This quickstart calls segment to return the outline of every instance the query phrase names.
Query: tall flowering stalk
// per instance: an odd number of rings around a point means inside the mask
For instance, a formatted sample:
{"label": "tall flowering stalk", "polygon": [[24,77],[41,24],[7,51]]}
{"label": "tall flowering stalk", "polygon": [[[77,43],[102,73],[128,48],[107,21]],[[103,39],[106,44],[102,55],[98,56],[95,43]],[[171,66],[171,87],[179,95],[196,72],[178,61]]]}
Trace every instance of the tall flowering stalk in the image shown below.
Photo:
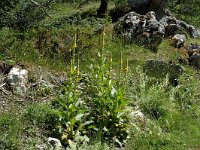
{"label": "tall flowering stalk", "polygon": [[120,63],[119,76],[119,80],[120,82],[121,78],[123,70],[123,55],[121,51],[120,56]]}
{"label": "tall flowering stalk", "polygon": [[73,60],[70,60],[69,71],[69,81],[73,80],[72,79],[73,69]]}
{"label": "tall flowering stalk", "polygon": [[110,53],[109,60],[109,76],[111,79],[112,69],[112,53]]}
{"label": "tall flowering stalk", "polygon": [[72,48],[72,58],[74,64],[75,58],[75,53],[77,46],[77,34],[74,35],[74,40]]}
{"label": "tall flowering stalk", "polygon": [[101,32],[99,40],[100,51],[101,63],[103,62],[103,55],[105,44],[105,28],[103,25]]}
{"label": "tall flowering stalk", "polygon": [[[103,25],[99,39],[99,43],[100,53],[99,55],[100,59],[100,68],[101,68],[100,72],[104,71],[101,69],[104,69],[104,61],[105,61],[104,57],[104,53],[105,39],[105,28]],[[102,81],[104,77],[104,74],[100,73],[101,75]]]}
{"label": "tall flowering stalk", "polygon": [[80,73],[79,60],[78,58],[77,63],[76,73],[77,77],[78,77]]}
{"label": "tall flowering stalk", "polygon": [[128,76],[128,73],[129,69],[128,58],[126,61],[125,75],[125,83],[126,85],[125,86],[127,90],[128,82],[128,78],[127,80]]}

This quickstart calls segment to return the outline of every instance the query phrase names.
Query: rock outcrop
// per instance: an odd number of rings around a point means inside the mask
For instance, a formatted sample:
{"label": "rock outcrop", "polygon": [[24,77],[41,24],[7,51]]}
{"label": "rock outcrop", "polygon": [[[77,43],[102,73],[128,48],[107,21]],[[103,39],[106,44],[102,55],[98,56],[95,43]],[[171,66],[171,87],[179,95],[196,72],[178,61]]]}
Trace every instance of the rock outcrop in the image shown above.
{"label": "rock outcrop", "polygon": [[131,12],[126,15],[123,17],[115,24],[114,29],[115,33],[122,36],[125,42],[128,43],[132,43],[134,42],[139,44],[139,43],[148,47],[151,49],[156,50],[158,46],[161,42],[163,38],[165,33],[165,29],[163,25],[158,22],[155,17],[155,13],[152,11],[150,12],[149,12],[145,15],[141,15],[135,12]]}
{"label": "rock outcrop", "polygon": [[141,44],[155,51],[157,50],[157,48],[161,42],[164,37],[173,37],[177,39],[178,37],[178,47],[185,42],[186,38],[185,33],[187,33],[192,36],[191,37],[195,38],[199,38],[200,36],[200,31],[193,26],[186,23],[184,21],[178,20],[170,14],[170,12],[166,10],[164,16],[159,20],[155,18],[157,18],[155,12],[151,11],[145,14],[146,15],[141,15],[135,12],[130,12],[124,16],[119,19],[114,26],[114,29],[115,33],[123,38],[124,42],[129,43],[134,43]]}
{"label": "rock outcrop", "polygon": [[172,36],[176,34],[183,34],[188,33],[192,36],[191,37],[195,38],[199,38],[200,36],[200,31],[193,26],[188,24],[185,22],[177,19],[169,13],[167,14],[160,20],[158,21],[163,25],[164,25],[166,31],[165,33],[165,37]]}

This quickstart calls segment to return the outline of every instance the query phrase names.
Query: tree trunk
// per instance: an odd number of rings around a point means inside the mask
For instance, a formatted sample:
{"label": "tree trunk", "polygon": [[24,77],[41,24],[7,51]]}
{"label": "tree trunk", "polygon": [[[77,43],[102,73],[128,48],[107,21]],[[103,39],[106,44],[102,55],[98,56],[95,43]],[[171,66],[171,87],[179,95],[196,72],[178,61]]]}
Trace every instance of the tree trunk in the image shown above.
{"label": "tree trunk", "polygon": [[100,17],[104,17],[106,13],[108,5],[108,1],[110,0],[101,0],[101,3],[99,9],[97,11],[97,16]]}

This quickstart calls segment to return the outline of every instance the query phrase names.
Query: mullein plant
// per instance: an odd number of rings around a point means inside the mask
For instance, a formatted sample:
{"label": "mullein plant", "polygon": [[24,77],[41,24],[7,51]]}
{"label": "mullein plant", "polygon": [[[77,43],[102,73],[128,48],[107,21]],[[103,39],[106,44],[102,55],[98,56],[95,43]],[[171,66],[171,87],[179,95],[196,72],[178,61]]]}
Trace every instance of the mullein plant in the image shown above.
{"label": "mullein plant", "polygon": [[[126,108],[128,104],[128,100],[126,97],[124,85],[120,86],[117,85],[117,80],[114,80],[112,76],[113,75],[112,66],[112,54],[111,52],[107,60],[104,55],[105,39],[105,29],[102,29],[102,33],[100,35],[99,43],[100,51],[99,56],[101,61],[94,62],[94,64],[89,67],[88,76],[88,84],[86,90],[88,95],[87,100],[89,105],[91,105],[90,113],[90,117],[94,119],[94,124],[96,131],[102,135],[102,140],[106,140],[108,142],[113,142],[121,147],[128,135],[129,120]],[[120,74],[122,74],[124,69],[123,68],[123,61],[121,55],[120,70]],[[128,72],[128,66],[125,70]]]}
{"label": "mullein plant", "polygon": [[[94,138],[95,135],[101,134],[102,140],[113,143],[123,146],[129,134],[130,121],[129,116],[129,111],[126,109],[129,101],[126,97],[125,84],[118,85],[118,79],[113,79],[112,56],[112,52],[107,60],[104,55],[105,37],[105,29],[103,29],[100,38],[99,42],[100,50],[99,56],[100,61],[96,61],[88,67],[88,71],[84,80],[80,78],[79,60],[75,61],[75,49],[77,46],[76,40],[76,36],[74,36],[74,40],[72,53],[73,57],[70,63],[68,75],[68,82],[63,86],[64,94],[60,95],[57,99],[59,106],[55,110],[58,115],[59,122],[55,129],[55,131],[60,137],[64,144],[69,144],[69,141],[73,139],[77,131],[84,135]],[[123,72],[123,61],[121,55],[120,70],[120,74],[124,73]],[[81,80],[84,84],[81,89],[79,88]],[[128,72],[128,62],[125,71],[126,75]]]}
{"label": "mullein plant", "polygon": [[86,119],[89,110],[85,108],[86,104],[81,97],[82,91],[78,89],[78,85],[81,79],[80,74],[79,61],[78,59],[76,65],[75,63],[76,61],[74,55],[75,57],[76,39],[76,35],[75,38],[73,45],[73,49],[72,54],[73,56],[70,62],[68,75],[67,73],[68,80],[63,87],[63,94],[62,94],[55,99],[58,103],[57,107],[54,107],[55,113],[57,114],[59,122],[58,123],[54,130],[55,135],[57,135],[61,140],[64,145],[68,145],[70,140],[73,140],[76,133],[77,132],[87,131],[83,129],[86,127],[84,126],[89,126],[93,121],[88,119],[87,121]]}

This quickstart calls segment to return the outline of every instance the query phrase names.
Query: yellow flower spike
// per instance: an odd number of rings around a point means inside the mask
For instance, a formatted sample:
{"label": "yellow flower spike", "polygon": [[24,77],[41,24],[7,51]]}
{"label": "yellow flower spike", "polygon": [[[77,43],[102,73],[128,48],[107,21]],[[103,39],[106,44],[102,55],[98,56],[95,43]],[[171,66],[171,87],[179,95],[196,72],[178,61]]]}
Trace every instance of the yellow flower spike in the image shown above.
{"label": "yellow flower spike", "polygon": [[69,80],[71,80],[72,72],[73,62],[74,61],[70,60],[69,73]]}
{"label": "yellow flower spike", "polygon": [[112,53],[110,53],[109,60],[109,77],[111,75],[112,67]]}
{"label": "yellow flower spike", "polygon": [[105,28],[103,25],[100,35],[99,40],[99,44],[101,52],[102,55],[103,48],[104,50],[105,40]]}
{"label": "yellow flower spike", "polygon": [[123,69],[123,60],[122,53],[121,51],[120,58],[120,73]]}
{"label": "yellow flower spike", "polygon": [[120,63],[119,76],[119,80],[121,80],[121,75],[123,71],[123,64],[122,51],[120,54]]}
{"label": "yellow flower spike", "polygon": [[74,40],[73,47],[74,49],[77,48],[77,34],[74,35]]}
{"label": "yellow flower spike", "polygon": [[77,73],[76,71],[78,77],[80,73],[79,60],[78,58],[77,67],[77,71],[76,69]]}
{"label": "yellow flower spike", "polygon": [[77,47],[77,35],[75,33],[74,38],[74,42],[72,48],[72,59],[74,63],[75,60],[75,51]]}
{"label": "yellow flower spike", "polygon": [[128,60],[127,58],[126,63],[125,73],[128,73],[129,68],[128,64]]}
{"label": "yellow flower spike", "polygon": [[102,32],[102,49],[104,49],[105,41],[105,27],[103,27]]}

